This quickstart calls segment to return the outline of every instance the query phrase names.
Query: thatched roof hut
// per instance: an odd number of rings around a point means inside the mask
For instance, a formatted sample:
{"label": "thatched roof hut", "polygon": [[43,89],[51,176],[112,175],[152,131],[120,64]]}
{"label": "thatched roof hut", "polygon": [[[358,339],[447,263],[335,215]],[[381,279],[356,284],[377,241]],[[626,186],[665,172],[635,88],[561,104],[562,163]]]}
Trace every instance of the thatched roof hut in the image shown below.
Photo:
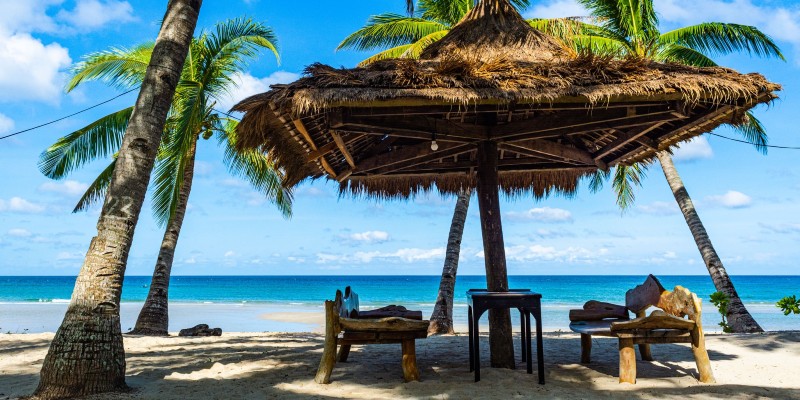
{"label": "thatched roof hut", "polygon": [[[632,59],[618,60],[573,54],[556,40],[531,28],[506,0],[482,0],[444,38],[428,47],[418,60],[400,59],[381,61],[362,68],[338,69],[316,63],[306,69],[304,78],[241,101],[233,109],[245,113],[239,126],[240,146],[269,151],[292,185],[305,179],[325,176],[340,182],[340,192],[381,197],[404,197],[435,187],[442,192],[456,192],[464,188],[477,188],[481,217],[488,290],[505,292],[508,286],[498,191],[514,194],[529,192],[541,197],[555,190],[571,194],[582,176],[613,165],[651,160],[657,152],[727,123],[740,124],[747,110],[758,104],[771,101],[780,87],[757,74],[741,74],[726,68],[697,68]],[[490,344],[493,366],[514,367],[509,313],[490,313]]]}
{"label": "thatched roof hut", "polygon": [[[455,192],[464,186],[475,187],[476,142],[494,140],[500,148],[500,186],[507,194],[531,191],[539,197],[552,190],[573,191],[580,176],[618,164],[652,160],[655,152],[713,129],[722,124],[740,124],[746,110],[775,98],[773,92],[781,88],[758,74],[741,74],[726,68],[698,68],[631,58],[622,60],[573,54],[555,39],[531,28],[507,1],[484,1],[474,8],[446,37],[428,47],[419,60],[401,59],[381,61],[362,68],[338,69],[316,63],[307,68],[304,77],[288,85],[276,85],[269,92],[249,97],[233,109],[246,113],[238,129],[243,147],[259,147],[272,153],[286,172],[290,184],[323,176],[339,181],[344,192],[382,197],[406,196],[436,186],[441,192]],[[430,150],[434,134],[439,150]]]}

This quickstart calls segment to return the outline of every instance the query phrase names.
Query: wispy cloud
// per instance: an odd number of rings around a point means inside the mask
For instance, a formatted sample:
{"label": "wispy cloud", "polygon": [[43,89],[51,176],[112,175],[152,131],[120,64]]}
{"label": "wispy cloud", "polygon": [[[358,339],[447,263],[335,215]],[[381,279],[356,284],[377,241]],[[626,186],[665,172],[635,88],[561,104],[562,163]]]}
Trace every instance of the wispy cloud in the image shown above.
{"label": "wispy cloud", "polygon": [[753,202],[751,197],[741,192],[731,190],[721,195],[706,196],[705,200],[710,203],[716,205],[728,208],[742,208],[749,207]]}
{"label": "wispy cloud", "polygon": [[713,151],[709,143],[706,138],[702,136],[698,136],[687,142],[680,144],[679,148],[674,152],[673,159],[678,162],[689,162],[704,159],[708,159],[713,157]]}
{"label": "wispy cloud", "polygon": [[[547,261],[561,263],[593,263],[609,255],[610,251],[606,248],[592,249],[572,246],[564,248],[558,248],[550,246],[535,245],[521,245],[506,247],[505,250],[507,259],[512,261],[523,262],[535,260],[540,261]],[[475,255],[480,258],[484,258],[484,252],[480,251]]]}
{"label": "wispy cloud", "polygon": [[18,237],[28,237],[33,236],[31,232],[25,229],[19,228],[9,229],[8,234],[9,236]]}
{"label": "wispy cloud", "polygon": [[94,30],[112,23],[123,23],[135,21],[136,19],[133,14],[133,7],[127,1],[105,0],[77,0],[74,10],[62,10],[57,14],[57,18],[65,22],[71,26],[80,30]]}
{"label": "wispy cloud", "polygon": [[638,211],[642,213],[661,216],[678,214],[680,210],[675,202],[656,201],[649,204],[641,205],[636,205],[635,208]]}
{"label": "wispy cloud", "polygon": [[88,188],[89,184],[73,180],[67,180],[62,182],[50,181],[43,183],[39,188],[40,191],[56,193],[69,196],[78,196],[84,194]]}
{"label": "wispy cloud", "polygon": [[760,223],[759,225],[767,232],[771,233],[782,234],[800,234],[800,223],[782,223],[776,224]]}
{"label": "wispy cloud", "polygon": [[389,236],[388,232],[375,230],[373,231],[368,231],[357,233],[350,234],[344,237],[350,240],[365,243],[378,243],[385,242],[389,240]]}
{"label": "wispy cloud", "polygon": [[300,75],[296,73],[285,71],[276,71],[266,77],[260,78],[254,76],[248,73],[238,73],[232,76],[232,80],[236,86],[228,95],[218,99],[217,109],[227,112],[238,102],[250,96],[268,91],[271,85],[283,83],[289,83],[298,79]]}
{"label": "wispy cloud", "polygon": [[0,134],[6,134],[10,132],[14,129],[15,125],[15,123],[12,119],[1,113],[0,114]]}
{"label": "wispy cloud", "polygon": [[558,208],[542,207],[540,208],[534,208],[521,212],[514,212],[514,211],[506,213],[507,217],[511,220],[524,221],[535,221],[547,223],[570,223],[574,221],[570,211]]}
{"label": "wispy cloud", "polygon": [[19,197],[13,197],[7,201],[0,198],[0,212],[9,212],[20,213],[35,214],[45,212],[46,207],[40,204],[34,203]]}
{"label": "wispy cloud", "polygon": [[345,254],[321,253],[316,254],[317,259],[316,264],[343,263],[351,263],[368,264],[374,261],[379,260],[389,262],[395,262],[410,263],[444,258],[445,248],[439,248],[426,249],[418,248],[402,248],[392,252],[373,251],[365,252],[363,251]]}

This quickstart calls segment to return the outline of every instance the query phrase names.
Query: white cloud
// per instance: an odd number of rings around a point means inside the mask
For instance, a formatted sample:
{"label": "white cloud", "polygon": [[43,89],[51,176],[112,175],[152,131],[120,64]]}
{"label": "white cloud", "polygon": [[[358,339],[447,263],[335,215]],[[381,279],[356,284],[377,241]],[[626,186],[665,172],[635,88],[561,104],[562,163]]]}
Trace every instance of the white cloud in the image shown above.
{"label": "white cloud", "polygon": [[217,108],[223,111],[228,111],[238,102],[250,96],[268,91],[270,85],[284,83],[288,83],[297,80],[301,75],[285,71],[277,71],[266,77],[262,78],[258,78],[248,73],[238,73],[233,76],[232,79],[236,86],[230,92],[227,96],[217,99],[218,103]]}
{"label": "white cloud", "polygon": [[0,13],[0,30],[5,30],[9,32],[15,32],[19,31],[30,32],[53,32],[57,30],[58,26],[54,20],[47,13],[47,9],[53,6],[61,4],[64,0],[0,0],[0,9],[2,9],[2,13]]}
{"label": "white cloud", "polygon": [[680,210],[675,202],[670,202],[656,201],[646,205],[637,205],[636,210],[643,213],[647,214],[663,216],[664,215],[670,215],[677,214]]}
{"label": "white cloud", "polygon": [[682,143],[674,153],[673,160],[680,162],[684,162],[693,161],[701,159],[708,159],[713,157],[713,151],[706,138],[702,136],[699,136],[687,142]]}
{"label": "white cloud", "polygon": [[[537,245],[521,245],[505,247],[506,259],[518,262],[537,261],[547,261],[563,263],[592,263],[609,254],[609,250],[605,248],[595,250],[578,247],[569,247],[560,249],[550,246]],[[475,255],[480,258],[484,258],[484,252],[480,251]]]}
{"label": "white cloud", "polygon": [[59,182],[49,181],[42,184],[39,188],[41,191],[57,193],[69,196],[78,196],[84,194],[88,188],[89,184],[84,183],[73,180],[65,180],[67,181]]}
{"label": "white cloud", "polygon": [[316,254],[317,259],[316,264],[343,263],[354,263],[367,264],[377,260],[389,262],[400,262],[409,263],[439,259],[443,259],[445,254],[445,248],[440,248],[425,249],[415,248],[402,248],[392,252],[371,251],[366,253],[362,251],[353,253],[342,254],[320,253]]}
{"label": "white cloud", "polygon": [[389,234],[384,231],[368,231],[364,232],[351,234],[347,237],[352,240],[366,243],[383,242],[387,241],[389,238]]}
{"label": "white cloud", "polygon": [[8,234],[9,236],[20,237],[29,237],[32,235],[31,232],[25,229],[19,228],[9,229]]}
{"label": "white cloud", "polygon": [[530,220],[548,223],[558,223],[573,222],[572,214],[567,210],[556,208],[543,207],[539,208],[535,208],[522,212],[508,212],[507,214],[508,218],[515,220]]}
{"label": "white cloud", "polygon": [[1,113],[0,114],[0,134],[6,134],[11,132],[14,128],[15,124],[13,120],[5,115]]}
{"label": "white cloud", "polygon": [[710,202],[710,203],[729,208],[742,208],[750,206],[752,203],[752,197],[737,191],[729,191],[722,195],[715,195],[706,197],[706,201]]}
{"label": "white cloud", "polygon": [[45,45],[39,40],[32,37],[28,33],[7,34],[0,29],[0,102],[5,102],[25,100],[34,100],[57,104],[61,96],[65,76],[61,71],[71,64],[67,49],[56,43]]}
{"label": "white cloud", "polygon": [[223,254],[225,258],[230,258],[236,256],[236,253],[234,251],[230,250]]}
{"label": "white cloud", "polygon": [[57,18],[66,22],[72,26],[81,30],[93,30],[113,22],[118,23],[122,23],[134,21],[133,11],[133,7],[126,1],[107,0],[103,1],[97,0],[79,0],[74,9],[70,11],[62,10],[57,14]]}
{"label": "white cloud", "polygon": [[79,252],[70,252],[62,251],[64,252],[59,252],[56,257],[57,260],[62,261],[67,261],[80,260],[84,258],[84,254]]}
{"label": "white cloud", "polygon": [[549,18],[572,17],[580,17],[589,15],[588,11],[574,0],[556,0],[547,2],[539,1],[536,6],[524,13],[525,18]]}
{"label": "white cloud", "polygon": [[766,230],[772,233],[783,234],[800,234],[800,223],[791,224],[791,223],[772,224],[760,223],[760,226]]}
{"label": "white cloud", "polygon": [[18,197],[13,197],[7,201],[0,198],[0,212],[6,211],[10,212],[23,213],[27,213],[31,214],[40,213],[45,211],[45,207],[39,204],[33,203],[25,199]]}

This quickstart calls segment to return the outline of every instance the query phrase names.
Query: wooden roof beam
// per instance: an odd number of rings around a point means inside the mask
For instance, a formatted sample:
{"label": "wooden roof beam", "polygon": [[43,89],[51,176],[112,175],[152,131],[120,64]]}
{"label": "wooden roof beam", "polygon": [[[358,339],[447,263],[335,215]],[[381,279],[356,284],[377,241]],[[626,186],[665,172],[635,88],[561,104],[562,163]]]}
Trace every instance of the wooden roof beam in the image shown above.
{"label": "wooden roof beam", "polygon": [[355,168],[355,164],[356,165],[352,156],[347,148],[345,143],[341,136],[335,131],[331,130],[330,133],[336,145],[340,151],[351,168]]}
{"label": "wooden roof beam", "polygon": [[664,120],[650,125],[635,128],[627,132],[621,132],[616,139],[596,152],[593,156],[596,159],[600,159],[619,150],[632,142],[636,142],[650,132],[660,127],[666,123]]}
{"label": "wooden roof beam", "polygon": [[475,145],[465,144],[463,145],[458,145],[444,150],[440,148],[436,151],[417,157],[412,158],[399,162],[369,171],[369,175],[384,175],[396,171],[401,170],[430,162],[440,160],[444,158],[453,156],[469,152],[474,151]]}
{"label": "wooden roof beam", "polygon": [[[294,126],[297,130],[303,137],[306,141],[310,148],[314,151],[319,150],[311,137],[303,122],[299,119],[293,119]],[[321,165],[326,172],[332,177],[336,177],[337,175],[333,169],[322,155],[319,159]]]}
{"label": "wooden roof beam", "polygon": [[413,118],[399,119],[395,117],[349,116],[338,109],[329,113],[329,125],[333,129],[349,130],[353,128],[359,128],[381,132],[388,134],[407,132],[427,134],[430,139],[435,132],[438,138],[444,139],[449,137],[476,140],[482,140],[488,137],[486,132],[479,127],[470,126],[439,118],[425,117],[418,116]]}

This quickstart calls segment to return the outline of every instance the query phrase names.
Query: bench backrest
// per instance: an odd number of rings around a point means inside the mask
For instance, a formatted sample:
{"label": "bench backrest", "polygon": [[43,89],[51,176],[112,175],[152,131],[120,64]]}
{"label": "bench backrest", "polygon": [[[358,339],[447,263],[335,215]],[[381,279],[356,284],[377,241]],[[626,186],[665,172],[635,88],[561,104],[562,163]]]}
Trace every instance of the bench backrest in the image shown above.
{"label": "bench backrest", "polygon": [[350,286],[346,286],[344,296],[341,291],[337,290],[335,300],[339,316],[347,318],[355,318],[358,316],[359,308],[359,304],[358,295],[352,290]]}
{"label": "bench backrest", "polygon": [[627,291],[626,296],[626,307],[637,315],[637,317],[642,316],[646,309],[652,306],[659,308],[668,314],[680,318],[687,317],[700,325],[701,321],[701,303],[698,297],[687,289],[681,286],[677,286],[671,291],[665,290],[657,278],[650,274],[643,284],[639,285],[634,288]]}

